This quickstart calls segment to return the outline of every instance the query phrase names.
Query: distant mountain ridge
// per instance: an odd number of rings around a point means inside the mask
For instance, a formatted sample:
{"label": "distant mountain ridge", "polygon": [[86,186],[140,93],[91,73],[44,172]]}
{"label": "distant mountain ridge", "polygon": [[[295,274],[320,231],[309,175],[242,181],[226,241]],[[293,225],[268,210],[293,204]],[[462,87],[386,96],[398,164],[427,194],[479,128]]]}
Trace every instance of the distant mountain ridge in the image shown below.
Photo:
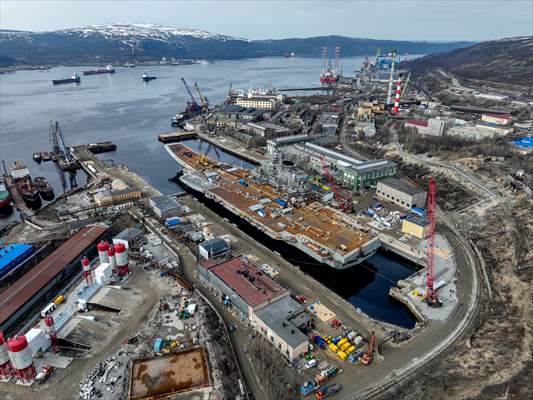
{"label": "distant mountain ridge", "polygon": [[521,36],[477,43],[471,46],[456,49],[445,53],[433,54],[406,62],[403,65],[416,75],[421,75],[433,69],[438,68],[444,69],[463,78],[484,80],[512,84],[531,86],[533,82],[533,36]]}
{"label": "distant mountain ridge", "polygon": [[473,42],[421,42],[352,38],[341,36],[325,36],[306,38],[292,38],[276,40],[254,40],[210,33],[203,30],[175,28],[143,23],[133,24],[94,25],[86,27],[43,32],[0,30],[0,56],[13,59],[20,63],[36,64],[45,63],[55,64],[69,62],[77,63],[82,62],[94,63],[133,60],[154,60],[164,57],[185,58],[230,59],[271,56],[280,56],[293,51],[299,56],[320,56],[323,46],[328,46],[332,52],[334,46],[341,46],[342,55],[351,56],[373,54],[379,48],[386,52],[395,49],[400,53],[423,54],[446,51],[471,45]]}

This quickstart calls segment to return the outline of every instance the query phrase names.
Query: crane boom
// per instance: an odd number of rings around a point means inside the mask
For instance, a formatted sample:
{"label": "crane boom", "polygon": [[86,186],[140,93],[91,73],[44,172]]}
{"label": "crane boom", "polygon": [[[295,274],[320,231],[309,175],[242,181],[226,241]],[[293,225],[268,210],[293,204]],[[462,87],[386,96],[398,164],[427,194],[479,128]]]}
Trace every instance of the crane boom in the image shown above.
{"label": "crane boom", "polygon": [[181,79],[191,99],[191,101],[193,105],[196,109],[198,109],[200,108],[189,87],[187,83],[183,77],[181,77]]}
{"label": "crane boom", "polygon": [[404,95],[407,89],[408,84],[409,84],[411,73],[409,73],[405,81],[401,94],[401,98],[404,98]]}
{"label": "crane boom", "polygon": [[200,100],[202,104],[202,108],[204,112],[208,112],[208,103],[206,99],[201,92],[199,87],[198,86],[196,81],[194,84],[194,86],[199,96]]}
{"label": "crane boom", "polygon": [[390,105],[392,101],[392,94],[393,78],[395,69],[396,57],[396,50],[393,50],[392,55],[392,62],[390,74],[389,83],[387,94],[386,105]]}

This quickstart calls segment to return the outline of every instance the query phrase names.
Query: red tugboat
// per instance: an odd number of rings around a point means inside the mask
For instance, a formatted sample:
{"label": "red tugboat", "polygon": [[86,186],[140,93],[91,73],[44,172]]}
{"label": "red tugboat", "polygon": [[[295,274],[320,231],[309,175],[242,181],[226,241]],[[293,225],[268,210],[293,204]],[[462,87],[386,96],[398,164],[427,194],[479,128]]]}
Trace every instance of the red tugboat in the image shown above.
{"label": "red tugboat", "polygon": [[320,79],[321,83],[329,85],[333,84],[339,81],[339,76],[337,72],[339,67],[339,62],[340,48],[338,45],[335,49],[335,53],[334,68],[331,64],[331,60],[327,60],[327,47],[323,47],[323,70]]}

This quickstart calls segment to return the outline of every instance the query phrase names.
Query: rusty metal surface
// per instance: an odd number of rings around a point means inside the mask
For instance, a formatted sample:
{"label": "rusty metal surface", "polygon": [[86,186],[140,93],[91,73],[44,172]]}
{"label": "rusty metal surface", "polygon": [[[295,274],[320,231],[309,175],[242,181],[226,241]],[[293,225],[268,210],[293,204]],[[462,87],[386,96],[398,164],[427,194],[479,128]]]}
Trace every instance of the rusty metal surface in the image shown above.
{"label": "rusty metal surface", "polygon": [[163,398],[167,398],[170,394],[175,394],[205,388],[210,386],[210,382],[206,354],[203,347],[195,348],[167,355],[137,360],[134,361],[131,369],[130,390],[129,398],[132,400]]}
{"label": "rusty metal surface", "polygon": [[41,289],[64,269],[64,267],[73,261],[106,232],[107,228],[100,226],[86,226],[79,231],[63,244],[42,261],[21,277],[11,286],[0,294],[0,324],[3,324],[14,313],[34,296]]}

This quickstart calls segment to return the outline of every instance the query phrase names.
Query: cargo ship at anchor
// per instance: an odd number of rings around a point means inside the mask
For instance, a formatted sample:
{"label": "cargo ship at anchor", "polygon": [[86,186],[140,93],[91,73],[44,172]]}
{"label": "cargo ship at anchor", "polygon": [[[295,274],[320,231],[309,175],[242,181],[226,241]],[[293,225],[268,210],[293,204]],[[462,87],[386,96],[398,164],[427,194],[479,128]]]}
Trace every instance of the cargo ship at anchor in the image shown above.
{"label": "cargo ship at anchor", "polygon": [[108,65],[104,68],[98,68],[93,70],[89,70],[83,71],[83,76],[90,75],[107,74],[111,74],[115,73],[115,70],[112,65]]}
{"label": "cargo ship at anchor", "polygon": [[75,73],[69,78],[56,80],[52,80],[53,85],[65,84],[72,83],[80,83],[81,81],[81,79],[77,73]]}
{"label": "cargo ship at anchor", "polygon": [[11,169],[11,174],[14,180],[18,190],[26,203],[31,204],[40,203],[39,191],[37,187],[33,181],[31,177],[28,169],[25,164],[20,161],[15,161],[13,166]]}
{"label": "cargo ship at anchor", "polygon": [[[260,171],[248,170],[209,160],[181,143],[165,145],[166,151],[183,167],[184,173],[178,180],[196,195],[218,204],[270,238],[295,248],[319,262],[336,269],[346,269],[362,262],[374,254],[381,245],[380,239],[368,233],[353,219],[340,211],[303,197],[307,178],[275,158],[260,166]],[[296,184],[287,192],[265,181],[263,177],[268,177],[281,170],[279,163],[284,165],[282,174],[287,174],[282,179],[296,180]]]}

